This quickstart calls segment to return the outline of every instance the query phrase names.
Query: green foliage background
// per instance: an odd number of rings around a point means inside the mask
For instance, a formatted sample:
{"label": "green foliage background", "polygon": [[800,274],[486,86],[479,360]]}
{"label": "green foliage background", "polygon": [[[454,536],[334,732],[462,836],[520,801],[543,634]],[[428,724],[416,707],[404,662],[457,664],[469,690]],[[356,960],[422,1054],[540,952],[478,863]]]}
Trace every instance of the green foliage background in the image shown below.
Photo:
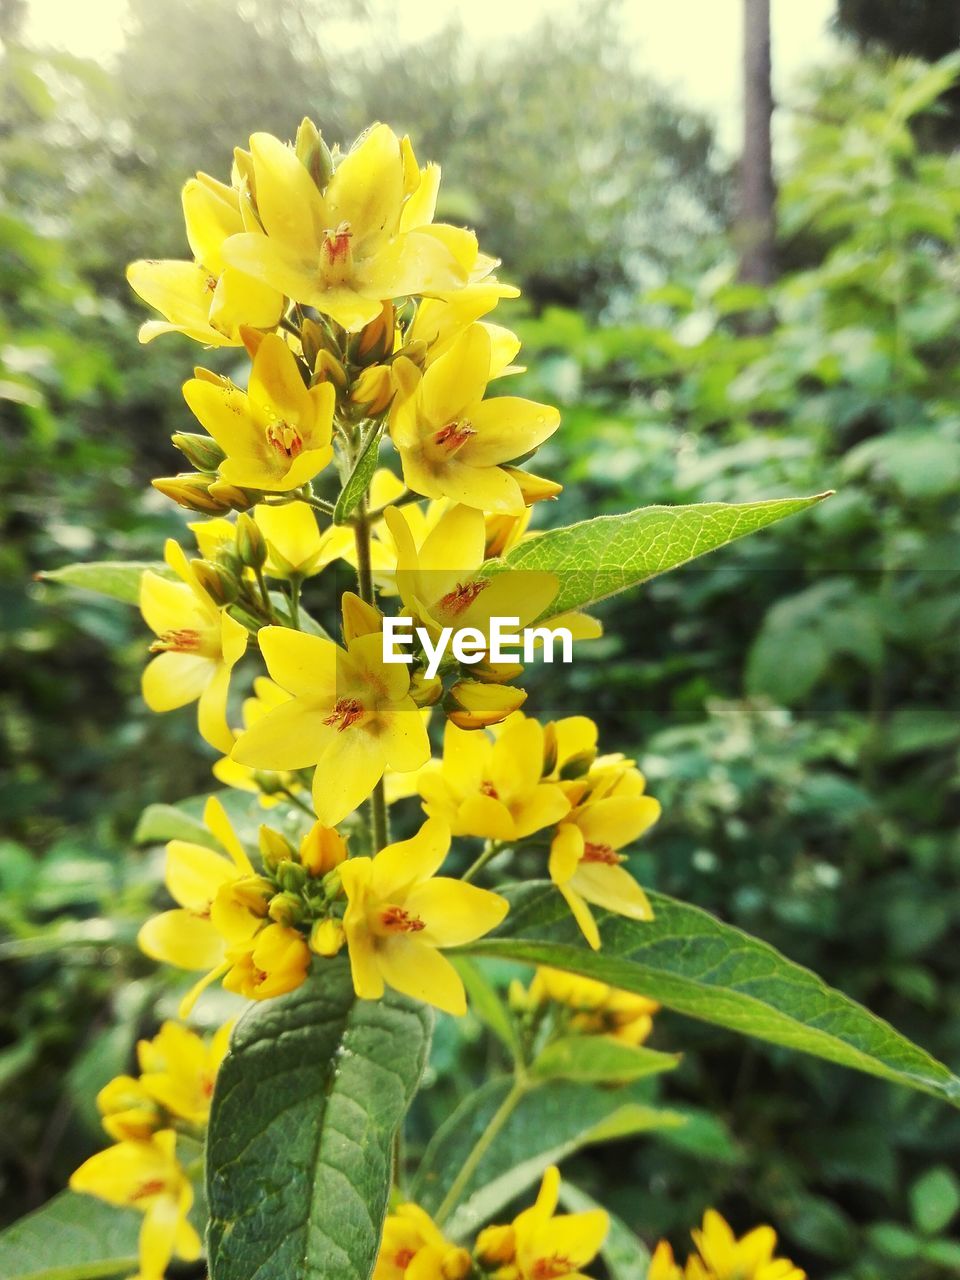
{"label": "green foliage background", "polygon": [[[838,495],[813,513],[603,607],[607,632],[558,682],[539,676],[529,704],[544,715],[590,711],[608,746],[637,754],[666,815],[633,864],[645,882],[746,928],[884,1016],[948,1064],[960,1063],[960,986],[954,938],[960,914],[958,624],[960,165],[949,149],[955,63],[930,67],[861,51],[819,71],[793,103],[794,142],[780,192],[782,280],[766,295],[737,284],[728,227],[732,187],[707,123],[637,74],[595,21],[574,33],[556,23],[496,57],[472,58],[453,30],[400,56],[378,35],[384,15],[357,7],[269,6],[135,0],[129,40],[111,73],[63,55],[44,56],[16,42],[16,6],[8,7],[0,85],[0,520],[0,765],[0,1198],[5,1222],[48,1198],[99,1141],[92,1096],[174,1003],[166,980],[137,955],[132,938],[157,893],[160,864],[148,826],[135,850],[130,838],[142,808],[209,789],[209,773],[189,716],[149,717],[137,696],[144,635],[131,610],[30,580],[37,571],[82,558],[149,558],[182,521],[145,485],[176,465],[166,436],[185,422],[178,387],[197,351],[175,337],[143,350],[121,270],[129,258],[182,253],[178,187],[198,166],[223,176],[230,148],[255,127],[289,135],[305,111],[344,139],[378,116],[414,134],[420,155],[444,161],[447,216],[474,224],[527,294],[511,317],[525,342],[524,392],[560,403],[565,423],[537,464],[568,484],[555,522],[655,503],[746,500],[836,487]],[[710,1203],[743,1228],[768,1219],[810,1274],[848,1280],[954,1275],[960,1263],[955,1162],[960,1119],[928,1099],[663,1014],[653,1045],[686,1054],[680,1070],[643,1090],[691,1118],[683,1130],[621,1142],[612,1161],[581,1153],[570,1163],[576,1182],[651,1242],[664,1232],[679,1242]],[[439,1023],[427,1087],[414,1105],[414,1149],[499,1066],[473,1018]],[[358,36],[348,60],[324,36],[347,23]]]}

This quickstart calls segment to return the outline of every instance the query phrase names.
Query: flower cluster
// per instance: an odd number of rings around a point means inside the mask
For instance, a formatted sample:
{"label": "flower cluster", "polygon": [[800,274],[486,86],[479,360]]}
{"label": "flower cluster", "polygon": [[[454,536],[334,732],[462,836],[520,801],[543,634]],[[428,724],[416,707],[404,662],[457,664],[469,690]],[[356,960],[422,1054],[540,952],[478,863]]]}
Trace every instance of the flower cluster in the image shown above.
{"label": "flower cluster", "polygon": [[595,980],[540,965],[528,989],[515,979],[510,988],[510,1006],[518,1013],[538,1013],[544,1005],[559,1006],[563,1015],[559,1020],[564,1031],[581,1035],[607,1035],[625,1044],[637,1046],[645,1042],[653,1030],[653,1017],[661,1007],[655,1001]]}
{"label": "flower cluster", "polygon": [[654,1252],[648,1273],[648,1280],[805,1280],[805,1273],[786,1258],[776,1258],[777,1236],[770,1226],[757,1227],[738,1240],[729,1225],[719,1213],[711,1209],[705,1213],[701,1229],[691,1232],[697,1252],[688,1257],[685,1268],[678,1265],[669,1242],[661,1241]]}
{"label": "flower cluster", "polygon": [[597,725],[587,717],[575,716],[544,725],[517,712],[491,733],[463,731],[449,721],[445,729],[442,759],[426,766],[419,775],[419,787],[426,813],[446,819],[455,835],[485,837],[490,843],[491,858],[502,846],[543,848],[550,877],[565,899],[591,948],[598,949],[601,940],[589,903],[642,922],[653,917],[646,895],[622,864],[626,857],[620,851],[644,833],[660,817],[660,805],[645,793],[645,780],[633,762],[619,755],[597,756]]}
{"label": "flower cluster", "polygon": [[515,1217],[510,1224],[488,1226],[478,1234],[472,1251],[450,1243],[425,1211],[415,1204],[402,1204],[387,1218],[373,1280],[562,1280],[587,1280],[580,1269],[594,1260],[607,1235],[610,1220],[602,1209],[570,1214],[556,1214],[561,1176],[555,1166],[546,1171],[535,1203]]}
{"label": "flower cluster", "polygon": [[91,1194],[115,1205],[133,1208],[144,1214],[139,1243],[140,1271],[137,1280],[162,1280],[172,1256],[191,1262],[202,1254],[201,1240],[189,1217],[194,1198],[191,1180],[178,1155],[178,1142],[201,1139],[208,1120],[215,1078],[227,1048],[231,1024],[226,1024],[207,1042],[179,1023],[165,1022],[154,1039],[137,1043],[139,1077],[124,1075],[114,1078],[98,1093],[97,1102],[104,1128],[116,1144],[90,1157],[69,1179],[72,1190]]}
{"label": "flower cluster", "polygon": [[[134,290],[164,318],[143,325],[142,342],[172,330],[212,348],[233,347],[246,372],[197,368],[182,390],[198,428],[172,438],[192,469],[154,481],[157,489],[205,519],[191,523],[197,553],[168,540],[163,570],[144,572],[139,602],[155,638],[142,686],[148,706],[163,713],[196,701],[200,734],[222,754],[213,771],[223,784],[308,813],[313,825],[296,841],[265,824],[256,856],[245,847],[217,799],[204,813],[212,844],[173,840],[167,848],[166,885],[177,905],[145,922],[139,942],[148,955],[201,975],[183,1009],[214,979],[250,999],[279,995],[302,983],[315,957],[331,957],[346,945],[357,995],[375,1000],[387,986],[456,1013],[465,1009],[463,985],[442,950],[475,940],[504,919],[506,899],[468,883],[486,862],[510,849],[520,875],[538,854],[592,948],[601,945],[591,906],[647,921],[652,911],[621,853],[660,813],[631,760],[597,756],[597,727],[581,716],[543,725],[520,714],[522,665],[501,661],[491,643],[492,619],[565,627],[582,640],[601,633],[594,619],[554,609],[560,582],[553,572],[514,569],[502,558],[525,537],[533,504],[557,497],[561,487],[521,466],[560,426],[555,408],[498,391],[520,349],[516,335],[488,318],[498,302],[519,292],[500,282],[472,232],[435,221],[440,169],[418,164],[409,141],[376,124],[345,153],[329,148],[307,119],[291,145],[261,132],[235,154],[229,185],[203,173],[185,184],[182,203],[192,260],[134,262],[127,273]],[[309,616],[303,585],[337,561],[356,570],[358,591],[342,593],[339,637]],[[382,602],[389,598],[415,631],[408,665],[384,662]],[[389,844],[387,799],[419,793],[428,819],[410,840]],[[484,839],[486,850],[462,880],[439,877],[453,835]],[[476,662],[441,653],[435,642],[455,628],[473,631]],[[237,716],[232,710],[230,682],[255,653],[262,665]],[[371,800],[370,844],[348,856],[354,813]],[[427,717],[432,706],[446,719],[442,759],[432,762]],[[398,472],[377,464],[381,450],[395,454]]]}

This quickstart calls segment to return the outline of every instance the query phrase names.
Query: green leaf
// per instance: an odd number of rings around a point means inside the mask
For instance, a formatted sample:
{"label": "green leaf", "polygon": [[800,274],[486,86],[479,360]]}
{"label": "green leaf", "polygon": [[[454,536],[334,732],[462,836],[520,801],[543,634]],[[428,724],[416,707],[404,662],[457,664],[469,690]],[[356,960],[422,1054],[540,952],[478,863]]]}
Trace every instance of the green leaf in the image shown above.
{"label": "green leaf", "polygon": [[656,893],[648,894],[656,917],[646,924],[599,912],[603,948],[590,952],[558,891],[543,882],[506,888],[511,908],[503,926],[464,949],[468,954],[494,956],[557,967],[648,996],[681,1013],[905,1085],[960,1106],[960,1081],[946,1068],[887,1024],[766,944],[692,906]]}
{"label": "green leaf", "polygon": [[917,1229],[927,1235],[936,1235],[945,1229],[960,1209],[960,1182],[955,1174],[945,1166],[938,1166],[928,1170],[914,1183],[910,1190],[911,1217]]}
{"label": "green leaf", "polygon": [[826,493],[804,498],[771,500],[742,504],[711,503],[686,506],[651,506],[620,515],[601,516],[562,528],[543,532],[521,542],[500,561],[492,562],[490,569],[549,570],[559,575],[560,589],[549,610],[552,615],[583,607],[641,583],[798,512],[804,511],[830,495]]}
{"label": "green leaf", "polygon": [[163,843],[173,839],[178,839],[217,849],[217,842],[201,820],[192,816],[178,806],[158,803],[149,805],[140,816],[132,840],[138,845]]}
{"label": "green leaf", "polygon": [[143,572],[149,570],[163,577],[173,579],[174,575],[163,562],[134,561],[122,562],[105,561],[68,565],[56,570],[42,572],[37,576],[42,580],[85,589],[131,605],[137,605],[139,601],[140,584]]}
{"label": "green leaf", "polygon": [[[646,1276],[650,1258],[649,1251],[620,1218],[606,1210],[609,1220],[609,1231],[601,1250],[601,1255],[610,1274],[610,1280],[642,1280]],[[604,1207],[575,1185],[563,1180],[560,1189],[559,1197],[564,1208],[573,1213],[589,1212]]]}
{"label": "green leaf", "polygon": [[425,1064],[433,1018],[426,1007],[393,994],[372,1003],[356,999],[345,957],[319,965],[313,977],[289,995],[254,1006],[242,1017],[217,1078],[207,1139],[208,1198],[211,1216],[208,1237],[211,1280],[248,1280],[254,1274],[282,1275],[287,1280],[368,1280],[377,1254],[390,1184],[392,1141],[415,1092]]}
{"label": "green leaf", "polygon": [[[650,1106],[641,1085],[615,1089],[558,1081],[529,1088],[495,1138],[464,1187],[459,1202],[443,1229],[455,1238],[465,1237],[538,1181],[544,1170],[582,1147],[683,1124],[679,1114]],[[410,1196],[429,1212],[435,1212],[479,1139],[485,1134],[512,1087],[511,1078],[493,1079],[468,1096],[436,1132],[425,1152]]]}
{"label": "green leaf", "polygon": [[333,517],[334,524],[342,524],[346,522],[362,500],[377,466],[382,428],[373,429],[363,444],[352,471],[342,489],[337,501]]}
{"label": "green leaf", "polygon": [[138,1212],[117,1208],[90,1196],[64,1191],[46,1204],[0,1233],[0,1274],[6,1280],[106,1280],[135,1273],[138,1268],[138,1239],[142,1218]]}
{"label": "green leaf", "polygon": [[478,966],[461,955],[454,959],[454,964],[463,982],[467,993],[470,1011],[497,1036],[516,1062],[522,1058],[522,1050],[515,1025],[504,1002]]}
{"label": "green leaf", "polygon": [[546,1045],[531,1067],[532,1074],[541,1079],[565,1079],[589,1083],[619,1082],[624,1083],[673,1069],[680,1063],[680,1056],[620,1042],[610,1036],[573,1035],[555,1040]]}

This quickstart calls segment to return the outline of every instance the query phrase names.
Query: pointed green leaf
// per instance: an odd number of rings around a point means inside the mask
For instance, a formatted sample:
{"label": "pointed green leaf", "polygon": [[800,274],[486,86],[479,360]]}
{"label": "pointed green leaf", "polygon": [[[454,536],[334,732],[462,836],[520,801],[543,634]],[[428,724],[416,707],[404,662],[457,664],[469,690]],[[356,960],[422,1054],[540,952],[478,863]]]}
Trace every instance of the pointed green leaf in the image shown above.
{"label": "pointed green leaf", "polygon": [[109,1280],[130,1275],[138,1270],[138,1239],[142,1218],[138,1212],[118,1208],[90,1196],[66,1191],[0,1233],[0,1275],[6,1280]]}
{"label": "pointed green leaf", "polygon": [[825,493],[810,497],[737,504],[712,503],[673,507],[659,506],[644,508],[620,515],[607,515],[537,534],[521,542],[501,560],[491,563],[490,573],[505,568],[521,570],[549,570],[559,575],[560,589],[548,612],[553,615],[584,607],[653,578],[793,514],[804,511],[830,495]]}
{"label": "pointed green leaf", "polygon": [[469,954],[496,956],[564,969],[645,995],[679,1012],[914,1088],[960,1106],[960,1081],[946,1067],[894,1030],[891,1026],[764,943],[696,908],[654,892],[649,894],[656,918],[646,924],[599,912],[603,945],[597,953],[588,949],[561,896],[551,884],[536,883],[505,889],[512,909],[499,929],[465,948]]}
{"label": "pointed green leaf", "polygon": [[480,966],[459,955],[453,962],[464,984],[471,1013],[477,1017],[498,1037],[515,1061],[522,1059],[522,1051],[515,1025],[503,1000],[481,970]]}
{"label": "pointed green leaf", "polygon": [[133,842],[138,845],[163,843],[169,840],[177,839],[217,849],[217,842],[202,821],[178,806],[158,803],[149,805],[142,813],[133,835]]}
{"label": "pointed green leaf", "polygon": [[371,431],[362,446],[352,471],[343,487],[336,503],[333,520],[338,525],[346,522],[360,503],[369,485],[377,466],[382,429],[378,427]]}
{"label": "pointed green leaf", "polygon": [[[539,1180],[548,1165],[558,1163],[583,1146],[681,1125],[684,1119],[677,1113],[652,1107],[639,1085],[615,1089],[554,1080],[549,1086],[533,1084],[497,1134],[464,1187],[458,1204],[443,1228],[454,1238],[465,1238]],[[505,1078],[490,1081],[469,1096],[439,1128],[425,1151],[412,1191],[412,1198],[429,1212],[436,1211],[478,1140],[486,1133],[512,1087],[512,1080]]]}
{"label": "pointed green leaf", "polygon": [[[609,1220],[609,1231],[600,1252],[610,1274],[611,1280],[644,1280],[650,1260],[649,1251],[620,1218],[606,1210]],[[569,1212],[578,1213],[594,1211],[603,1207],[579,1188],[564,1179],[561,1183],[559,1196],[561,1203]]]}
{"label": "pointed green leaf", "polygon": [[50,581],[95,592],[126,604],[137,605],[139,601],[140,584],[143,572],[149,570],[163,577],[174,578],[173,574],[164,563],[141,561],[117,562],[104,561],[69,565],[56,570],[42,572],[37,576],[43,581]]}
{"label": "pointed green leaf", "polygon": [[680,1056],[624,1043],[606,1035],[573,1035],[552,1041],[542,1050],[530,1069],[534,1075],[543,1079],[565,1079],[589,1083],[624,1083],[673,1069],[679,1064]]}
{"label": "pointed green leaf", "polygon": [[211,1280],[248,1280],[255,1275],[280,1275],[286,1280],[368,1280],[376,1258],[391,1180],[392,1141],[419,1083],[427,1053],[432,1022],[428,1008],[393,994],[375,1002],[355,999],[347,961],[342,957],[316,967],[313,977],[290,995],[256,1005],[241,1019],[217,1078],[207,1142],[209,1226],[208,1247]]}

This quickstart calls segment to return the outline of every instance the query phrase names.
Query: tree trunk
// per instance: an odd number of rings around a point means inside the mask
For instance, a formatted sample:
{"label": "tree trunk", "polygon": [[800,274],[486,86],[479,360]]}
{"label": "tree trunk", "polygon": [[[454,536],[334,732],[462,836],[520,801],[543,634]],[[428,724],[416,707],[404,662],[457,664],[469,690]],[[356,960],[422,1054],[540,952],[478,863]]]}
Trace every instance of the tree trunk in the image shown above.
{"label": "tree trunk", "polygon": [[743,72],[744,124],[741,172],[740,206],[737,232],[740,254],[739,279],[763,285],[772,283],[776,276],[775,233],[775,189],[772,166],[771,123],[773,104],[771,85],[770,26],[770,0],[743,0]]}

